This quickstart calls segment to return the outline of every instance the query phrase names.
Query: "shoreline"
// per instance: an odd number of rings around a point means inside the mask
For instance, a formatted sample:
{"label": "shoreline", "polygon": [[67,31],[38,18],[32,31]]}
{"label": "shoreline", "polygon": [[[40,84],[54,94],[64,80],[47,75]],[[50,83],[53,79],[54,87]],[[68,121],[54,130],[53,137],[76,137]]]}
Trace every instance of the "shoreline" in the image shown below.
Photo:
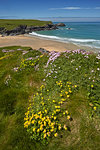
{"label": "shoreline", "polygon": [[83,46],[76,45],[72,43],[66,43],[50,39],[46,38],[38,37],[34,35],[25,34],[23,35],[13,36],[9,36],[1,37],[0,35],[0,47],[13,46],[21,46],[30,47],[34,49],[44,48],[45,49],[49,51],[57,51],[62,52],[66,50],[70,50],[83,49],[87,51],[91,51],[95,53],[100,51],[100,49],[94,48]]}

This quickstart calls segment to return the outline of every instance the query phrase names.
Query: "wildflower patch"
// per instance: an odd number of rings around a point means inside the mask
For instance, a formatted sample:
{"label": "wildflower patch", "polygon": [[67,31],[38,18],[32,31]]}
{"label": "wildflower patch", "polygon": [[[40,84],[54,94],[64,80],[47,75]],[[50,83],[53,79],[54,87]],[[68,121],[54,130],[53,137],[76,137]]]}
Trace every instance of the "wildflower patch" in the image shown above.
{"label": "wildflower patch", "polygon": [[[66,103],[69,99],[71,95],[73,90],[76,88],[75,86],[70,83],[72,82],[63,83],[62,81],[56,82],[57,90],[55,93],[52,89],[51,91],[47,89],[44,85],[41,86],[39,92],[35,94],[31,100],[29,100],[30,102],[28,109],[29,110],[25,113],[25,117],[24,119],[25,121],[24,126],[30,134],[32,139],[38,140],[44,144],[47,144],[50,138],[54,136],[55,137],[57,137],[59,135],[59,131],[62,130],[67,130],[66,120],[70,120],[71,118],[70,114],[67,109],[67,105]],[[62,117],[64,118],[62,122]]]}

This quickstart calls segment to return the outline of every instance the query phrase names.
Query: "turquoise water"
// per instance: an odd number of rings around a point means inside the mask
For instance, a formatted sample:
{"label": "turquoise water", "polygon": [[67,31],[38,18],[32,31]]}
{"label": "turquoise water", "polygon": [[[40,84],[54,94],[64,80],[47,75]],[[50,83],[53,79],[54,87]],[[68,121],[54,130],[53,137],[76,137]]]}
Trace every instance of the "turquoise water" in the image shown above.
{"label": "turquoise water", "polygon": [[[67,43],[68,42],[73,43],[79,45],[88,46],[94,48],[92,47],[97,48],[99,48],[100,50],[100,23],[74,23],[70,22],[72,23],[65,22],[66,26],[64,27],[58,27],[60,28],[56,30],[46,31],[42,31],[34,32],[30,33],[33,35],[39,36],[41,37],[50,39],[63,42]],[[70,30],[67,28],[71,28]]]}

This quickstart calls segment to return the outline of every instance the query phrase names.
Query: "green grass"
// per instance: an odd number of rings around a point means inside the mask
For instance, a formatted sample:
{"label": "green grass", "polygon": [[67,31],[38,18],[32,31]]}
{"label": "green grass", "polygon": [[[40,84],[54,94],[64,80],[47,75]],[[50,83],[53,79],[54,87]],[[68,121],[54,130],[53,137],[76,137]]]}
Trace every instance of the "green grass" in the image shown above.
{"label": "green grass", "polygon": [[20,20],[14,19],[10,20],[12,19],[0,19],[0,27],[4,27],[8,30],[11,30],[19,26],[20,25],[34,26],[45,26],[47,24],[53,23],[50,21],[46,21],[34,20],[24,19],[26,20],[22,19],[18,19]]}
{"label": "green grass", "polygon": [[[81,54],[77,55],[65,54],[70,58],[66,58],[62,53],[60,57],[58,57],[51,65],[50,62],[47,68],[44,67],[48,60],[48,55],[44,54],[38,61],[35,56],[41,56],[41,52],[34,50],[34,51],[29,47],[22,47],[16,46],[10,47],[0,48],[0,58],[2,58],[0,61],[0,149],[3,150],[48,150],[95,150],[99,150],[100,146],[100,136],[99,127],[100,123],[99,114],[99,92],[100,72],[96,69],[100,67],[100,60],[97,60],[95,55],[90,55],[88,59],[84,58]],[[38,141],[33,140],[35,139],[30,140],[30,135],[24,127],[24,120],[25,114],[29,105],[29,99],[33,99],[33,95],[40,92],[40,88],[42,84],[46,85],[46,89],[49,89],[48,93],[44,92],[44,96],[45,98],[49,97],[50,101],[50,108],[53,104],[51,100],[54,95],[55,99],[59,99],[59,89],[56,84],[56,81],[61,81],[65,83],[69,81],[74,85],[78,86],[72,93],[69,99],[64,102],[62,109],[68,108],[67,109],[72,119],[67,121],[64,117],[60,119],[68,126],[68,131],[62,130],[58,132],[58,137],[54,137],[50,138],[50,141],[48,145],[43,145]],[[31,65],[36,59],[37,66],[39,63],[39,70],[35,70]],[[28,51],[28,53],[22,56],[22,51],[17,51],[18,48],[20,48],[23,50]],[[2,49],[11,50],[12,48],[15,52],[3,53]],[[27,63],[26,59],[32,56],[34,59]],[[20,69],[16,72],[12,69],[16,67],[20,67]],[[26,60],[23,62],[28,66],[21,65],[22,59]],[[54,69],[53,73],[47,77],[45,76],[53,70]],[[92,108],[95,106],[98,107],[96,111]],[[81,69],[75,70],[81,66]],[[8,57],[4,57],[5,55],[9,55]],[[93,74],[90,70],[94,70]],[[42,79],[46,79],[45,83]],[[94,85],[93,89],[90,85]],[[38,100],[36,96],[37,102],[38,104]],[[91,102],[92,106],[89,106]],[[91,80],[88,79],[91,77]],[[95,100],[92,98],[95,97]],[[53,77],[57,76],[57,78]],[[95,80],[95,82],[92,81]]]}

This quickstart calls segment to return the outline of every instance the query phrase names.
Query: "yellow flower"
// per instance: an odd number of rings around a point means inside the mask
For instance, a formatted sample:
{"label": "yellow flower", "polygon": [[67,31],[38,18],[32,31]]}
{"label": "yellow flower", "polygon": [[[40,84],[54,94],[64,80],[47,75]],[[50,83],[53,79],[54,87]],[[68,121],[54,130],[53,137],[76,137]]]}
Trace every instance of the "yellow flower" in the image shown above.
{"label": "yellow flower", "polygon": [[70,93],[73,93],[71,92],[73,91],[69,90]]}
{"label": "yellow flower", "polygon": [[53,128],[49,131],[53,132],[54,130],[54,128]]}
{"label": "yellow flower", "polygon": [[47,132],[47,135],[50,136],[50,132]]}
{"label": "yellow flower", "polygon": [[40,58],[44,56],[42,55],[40,55]]}
{"label": "yellow flower", "polygon": [[56,111],[54,109],[54,114],[56,114]]}
{"label": "yellow flower", "polygon": [[39,117],[36,113],[35,119],[38,119]]}
{"label": "yellow flower", "polygon": [[54,120],[56,120],[56,117],[54,117]]}
{"label": "yellow flower", "polygon": [[67,95],[68,93],[66,90],[65,94]]}
{"label": "yellow flower", "polygon": [[40,124],[41,123],[39,119],[38,124]]}
{"label": "yellow flower", "polygon": [[59,112],[60,110],[61,109],[56,109],[56,112]]}
{"label": "yellow flower", "polygon": [[48,122],[49,126],[51,124],[51,120],[49,120]]}
{"label": "yellow flower", "polygon": [[46,132],[44,135],[44,138],[46,138]]}
{"label": "yellow flower", "polygon": [[40,119],[42,119],[42,114],[40,114]]}
{"label": "yellow flower", "polygon": [[24,124],[24,128],[28,128],[28,127],[30,124],[30,122],[26,121]]}
{"label": "yellow flower", "polygon": [[28,118],[24,118],[24,120],[28,120]]}
{"label": "yellow flower", "polygon": [[45,112],[47,115],[47,110],[45,108]]}
{"label": "yellow flower", "polygon": [[41,111],[39,111],[38,114],[41,114]]}
{"label": "yellow flower", "polygon": [[53,135],[56,137],[59,135],[56,133]]}
{"label": "yellow flower", "polygon": [[44,106],[44,102],[42,102],[43,107]]}
{"label": "yellow flower", "polygon": [[46,129],[44,129],[43,133],[46,133]]}
{"label": "yellow flower", "polygon": [[58,103],[60,104],[64,103],[62,102],[62,101]]}
{"label": "yellow flower", "polygon": [[66,130],[67,130],[67,128],[65,124],[63,128]]}
{"label": "yellow flower", "polygon": [[40,132],[40,129],[37,129],[37,132]]}
{"label": "yellow flower", "polygon": [[68,98],[71,96],[67,95],[67,99]]}
{"label": "yellow flower", "polygon": [[44,120],[44,126],[46,126],[46,122]]}
{"label": "yellow flower", "polygon": [[41,118],[42,121],[44,121],[44,118]]}
{"label": "yellow flower", "polygon": [[51,125],[54,129],[55,122],[52,122]]}
{"label": "yellow flower", "polygon": [[67,117],[68,121],[70,118],[69,114]]}
{"label": "yellow flower", "polygon": [[78,85],[73,86],[76,88],[77,86]]}
{"label": "yellow flower", "polygon": [[44,130],[43,129],[43,126],[40,126],[40,131]]}
{"label": "yellow flower", "polygon": [[91,85],[92,88],[95,86]]}
{"label": "yellow flower", "polygon": [[59,125],[58,129],[61,130],[61,125]]}
{"label": "yellow flower", "polygon": [[95,111],[96,109],[96,107],[92,107],[94,108]]}
{"label": "yellow flower", "polygon": [[36,123],[35,122],[35,120],[32,120],[32,124]]}
{"label": "yellow flower", "polygon": [[64,95],[60,94],[61,97]]}
{"label": "yellow flower", "polygon": [[33,128],[33,132],[35,132],[35,128]]}
{"label": "yellow flower", "polygon": [[58,108],[58,106],[55,106],[55,108]]}
{"label": "yellow flower", "polygon": [[66,114],[68,114],[68,111],[66,109]]}
{"label": "yellow flower", "polygon": [[61,101],[65,101],[65,99],[61,99]]}

